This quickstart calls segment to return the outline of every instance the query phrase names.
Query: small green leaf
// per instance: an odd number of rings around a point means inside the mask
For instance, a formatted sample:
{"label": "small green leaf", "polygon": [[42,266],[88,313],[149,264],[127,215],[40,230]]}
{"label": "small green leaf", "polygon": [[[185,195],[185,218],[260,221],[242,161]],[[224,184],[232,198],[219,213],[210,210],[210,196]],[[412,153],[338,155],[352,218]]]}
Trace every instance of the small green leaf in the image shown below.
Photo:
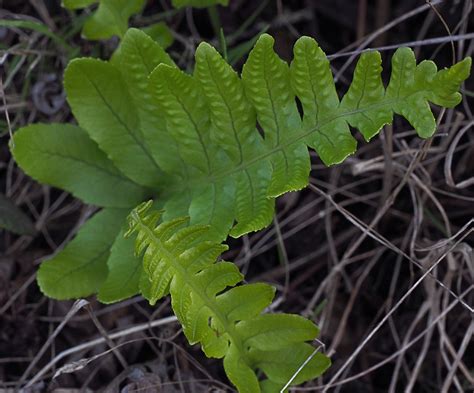
{"label": "small green leaf", "polygon": [[174,41],[174,38],[169,27],[163,22],[159,22],[142,28],[142,31],[152,38],[155,41],[163,48],[165,49],[172,45]]}
{"label": "small green leaf", "polygon": [[230,321],[235,322],[249,317],[250,316],[257,316],[267,307],[271,304],[275,293],[275,289],[269,285],[260,283],[254,283],[233,288],[216,297],[216,301],[220,308],[227,310],[226,316]]}
{"label": "small green leaf", "polygon": [[37,124],[22,128],[15,133],[11,148],[13,156],[20,167],[32,178],[43,183],[66,190],[87,203],[103,206],[116,207],[124,207],[133,206],[145,197],[146,190],[123,175],[80,127],[64,124]]}
{"label": "small green leaf", "polygon": [[35,229],[34,225],[27,215],[18,207],[13,203],[13,201],[2,194],[0,194],[0,227],[16,234],[23,235],[32,235],[35,233]]}
{"label": "small green leaf", "polygon": [[229,0],[172,0],[172,4],[175,8],[188,7],[205,8],[214,5],[219,4],[224,6],[228,6]]}
{"label": "small green leaf", "polygon": [[66,8],[71,10],[85,8],[89,6],[98,2],[100,0],[62,0],[62,6]]}
{"label": "small green leaf", "polygon": [[405,117],[414,128],[420,137],[427,138],[432,136],[436,129],[436,123],[429,105],[429,101],[449,108],[458,105],[462,98],[458,91],[461,83],[469,76],[472,61],[469,57],[447,69],[437,72],[437,67],[433,62],[425,61],[417,65],[414,53],[410,48],[398,48],[392,59],[392,73],[385,95],[386,99],[396,101],[393,111]]}
{"label": "small green leaf", "polygon": [[280,349],[298,342],[311,340],[319,334],[319,329],[310,321],[302,317],[296,315],[278,314],[264,314],[252,319],[249,321],[242,321],[237,324],[237,331],[243,339],[244,346],[251,346],[258,350],[275,350]]}
{"label": "small green leaf", "polygon": [[286,384],[306,361],[310,359],[308,363],[297,374],[291,385],[296,385],[308,380],[316,378],[323,374],[331,365],[330,359],[321,352],[314,353],[316,349],[312,346],[306,343],[298,343],[291,346],[291,352],[286,348],[268,352],[252,351],[251,356],[252,360],[260,367],[271,380],[279,384],[280,389]]}
{"label": "small green leaf", "polygon": [[231,345],[223,362],[225,371],[229,379],[237,388],[240,393],[251,393],[260,392],[259,383],[257,377],[251,367],[247,363],[235,345]]}
{"label": "small green leaf", "polygon": [[85,297],[97,292],[107,275],[107,260],[109,256],[111,247],[129,210],[125,209],[116,209],[106,208],[95,215],[83,225],[73,240],[62,250],[54,256],[41,264],[37,278],[39,286],[42,292],[49,297],[61,300]]}
{"label": "small green leaf", "polygon": [[145,4],[145,0],[100,0],[99,6],[96,12],[88,19],[84,25],[82,33],[87,39],[96,40],[109,38],[115,35],[121,37],[126,33],[128,26],[128,21],[131,16],[142,11]]}
{"label": "small green leaf", "polygon": [[[266,149],[262,138],[256,129],[256,116],[255,111],[245,95],[244,88],[242,82],[236,73],[224,60],[216,50],[208,44],[201,43],[196,52],[196,67],[194,75],[200,83],[208,102],[211,121],[211,139],[216,144],[229,156],[235,166],[240,165],[258,152],[263,153]],[[255,226],[264,227],[272,221],[274,202],[266,196],[271,177],[271,164],[266,160],[262,160],[235,174],[234,178],[236,186],[235,205],[235,212],[237,224],[231,231],[231,236],[238,237],[253,230]]]}

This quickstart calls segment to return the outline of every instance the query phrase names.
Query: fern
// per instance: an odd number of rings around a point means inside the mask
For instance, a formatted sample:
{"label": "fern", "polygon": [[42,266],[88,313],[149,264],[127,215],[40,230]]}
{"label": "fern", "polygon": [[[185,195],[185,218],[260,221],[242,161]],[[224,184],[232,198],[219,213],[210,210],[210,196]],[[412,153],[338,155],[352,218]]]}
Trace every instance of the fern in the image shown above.
{"label": "fern", "polygon": [[[260,283],[236,286],[243,278],[235,264],[221,261],[216,263],[216,258],[228,247],[215,242],[198,240],[206,237],[209,227],[201,225],[187,226],[188,218],[179,218],[157,225],[160,219],[160,212],[149,213],[151,201],[134,209],[129,217],[129,230],[126,235],[137,233],[136,254],[144,254],[143,266],[148,279],[147,288],[148,296],[152,304],[170,292],[172,300],[172,307],[182,325],[184,333],[191,344],[200,343],[207,357],[223,358],[226,374],[240,392],[261,392],[256,370],[262,370],[268,379],[262,383],[266,391],[279,391],[313,352],[314,348],[306,342],[315,339],[319,329],[311,322],[297,315],[281,314],[261,314],[264,309],[270,305],[274,295],[274,287]],[[330,364],[329,358],[318,352],[298,373],[293,383],[297,384],[319,376]]]}
{"label": "fern", "polygon": [[[16,133],[14,156],[21,167],[36,179],[72,192],[86,202],[109,208],[133,208],[136,202],[152,196],[159,207],[164,209],[163,221],[190,215],[191,224],[209,224],[208,239],[222,241],[230,233],[234,237],[263,228],[271,222],[276,196],[307,186],[310,165],[308,147],[314,148],[326,166],[339,163],[356,150],[356,143],[348,126],[358,128],[367,141],[376,135],[383,125],[391,122],[394,113],[405,117],[421,137],[426,138],[435,132],[435,121],[428,103],[451,108],[460,102],[459,85],[469,76],[471,60],[467,58],[452,67],[438,71],[434,62],[424,61],[417,65],[413,52],[407,48],[399,48],[393,56],[391,77],[387,87],[382,84],[380,53],[373,51],[363,53],[356,66],[352,83],[341,101],[338,97],[327,57],[312,38],[302,37],[294,45],[294,58],[290,66],[273,52],[273,39],[268,35],[262,35],[251,52],[240,77],[209,44],[202,43],[197,50],[193,76],[180,71],[162,48],[142,31],[130,28],[124,36],[119,49],[109,62],[92,59],[74,59],[66,70],[65,83],[68,99],[80,127],[49,125],[27,127]],[[117,236],[120,226],[106,229],[115,235],[110,237],[109,276],[100,288],[108,288],[100,300],[112,302],[139,292],[137,276],[142,275],[140,262],[130,251],[131,243]],[[45,293],[66,298],[77,296],[66,291],[61,294],[46,284],[49,266],[63,263],[59,255],[41,266],[38,278]],[[108,187],[90,187],[84,180],[84,173],[76,170],[83,167],[96,184],[117,182],[120,192]],[[32,154],[38,147],[35,141],[47,136],[49,143],[41,145],[42,159]],[[104,256],[102,248],[97,246],[95,255],[102,260]],[[66,133],[76,133],[80,144],[76,144]],[[90,287],[85,286],[79,296],[90,295]],[[124,284],[116,285],[117,277],[126,277]],[[298,112],[297,99],[301,102],[303,116]],[[81,248],[95,247],[83,240]],[[75,280],[74,275],[64,275],[63,280]],[[84,154],[87,145],[94,154]],[[257,130],[257,123],[263,131],[264,137]]]}
{"label": "fern", "polygon": [[[394,55],[390,82],[385,92],[380,76],[381,66],[380,55],[376,52],[363,53],[357,65],[353,82],[340,104],[327,58],[313,39],[304,36],[295,43],[293,62],[289,68],[273,51],[273,38],[264,34],[258,41],[244,67],[242,81],[209,44],[201,44],[196,53],[196,68],[193,80],[175,68],[159,65],[150,77],[150,88],[157,94],[156,99],[167,103],[162,106],[168,129],[179,143],[181,155],[188,165],[204,172],[196,181],[186,182],[187,190],[191,196],[190,212],[194,222],[210,223],[224,235],[236,219],[230,235],[237,236],[263,228],[272,221],[274,197],[306,186],[309,172],[309,157],[307,146],[314,148],[326,166],[339,163],[356,150],[356,142],[350,132],[349,125],[359,128],[366,140],[372,138],[384,124],[390,123],[394,112],[407,118],[421,137],[429,137],[435,132],[435,122],[427,101],[446,106],[452,106],[458,103],[461,97],[456,91],[461,81],[467,77],[470,66],[470,58],[449,69],[437,73],[434,63],[426,61],[416,66],[413,52],[407,48],[400,49]],[[206,203],[198,202],[203,212],[212,212],[214,208],[226,207],[227,217],[219,213],[217,220],[209,213],[196,219],[192,210],[203,184],[212,189],[226,186],[233,191],[233,197],[223,193]],[[191,100],[185,101],[184,93],[189,97],[205,96],[208,106],[199,113],[193,106]],[[190,142],[196,135],[208,137],[210,142],[202,145]],[[199,166],[207,155],[212,161],[206,174]],[[295,94],[302,103],[304,115],[300,120],[295,101]],[[213,148],[225,152],[226,159],[214,159]],[[191,120],[185,127],[175,127],[176,119]],[[264,134],[264,139],[256,130],[256,116]],[[207,124],[199,130],[193,124]],[[199,148],[201,159],[195,158]],[[210,130],[209,135],[205,135],[208,126]],[[233,213],[229,206],[235,206]]]}

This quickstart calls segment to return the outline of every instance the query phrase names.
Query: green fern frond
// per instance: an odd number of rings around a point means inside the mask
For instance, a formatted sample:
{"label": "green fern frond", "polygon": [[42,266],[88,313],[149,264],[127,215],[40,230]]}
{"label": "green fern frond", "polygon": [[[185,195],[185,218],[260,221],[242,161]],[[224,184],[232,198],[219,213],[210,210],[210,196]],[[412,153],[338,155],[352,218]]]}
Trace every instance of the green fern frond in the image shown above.
{"label": "green fern frond", "polygon": [[[229,233],[234,237],[266,227],[272,220],[275,198],[287,192],[301,189],[307,185],[310,165],[308,148],[313,148],[327,166],[339,163],[356,150],[356,144],[349,127],[357,128],[367,141],[377,135],[383,125],[391,122],[394,114],[404,115],[421,137],[432,136],[436,127],[429,103],[451,108],[460,102],[459,85],[470,75],[471,59],[467,58],[449,68],[438,71],[434,62],[424,61],[417,65],[413,51],[407,48],[399,48],[393,56],[391,75],[387,88],[382,82],[380,53],[373,51],[363,53],[356,66],[352,83],[341,100],[338,96],[327,57],[312,38],[302,37],[295,43],[293,60],[289,66],[273,50],[274,39],[264,33],[251,52],[240,77],[213,47],[203,42],[196,51],[196,66],[192,75],[182,72],[160,46],[142,31],[130,28],[124,35],[119,48],[109,62],[89,58],[72,60],[65,72],[65,85],[68,101],[80,126],[48,125],[26,127],[15,134],[15,159],[25,172],[37,180],[65,189],[87,202],[104,207],[133,208],[140,199],[153,197],[157,206],[164,209],[163,221],[189,215],[191,224],[204,224],[210,227],[206,235],[209,240],[224,240]],[[133,275],[132,284],[137,282],[138,268],[124,270],[123,266],[138,266],[129,251],[124,259],[112,253],[109,260],[110,278],[124,274]],[[123,297],[111,289],[118,287],[114,282],[108,282],[101,298],[109,302]],[[50,138],[42,147],[40,164],[32,143],[41,139],[43,134]],[[64,134],[80,133],[82,142],[80,146]],[[90,179],[105,185],[90,188]],[[55,289],[42,286],[47,294],[56,294]],[[87,177],[77,171],[78,167],[87,169]],[[118,244],[113,250],[123,250],[127,244]],[[127,285],[127,293],[133,293],[132,285]],[[121,229],[119,225],[111,231],[117,234]],[[51,262],[62,261],[59,254]],[[298,110],[297,102],[301,103],[302,113]],[[93,154],[84,154],[85,147]],[[65,292],[64,297],[74,296]]]}
{"label": "green fern frond", "polygon": [[[173,309],[183,327],[184,334],[191,344],[199,343],[208,357],[223,358],[225,371],[233,384],[237,386],[239,392],[260,392],[260,382],[257,376],[257,370],[263,371],[274,386],[283,387],[315,349],[307,342],[315,339],[319,331],[312,322],[296,315],[284,314],[262,314],[263,310],[269,306],[274,296],[274,287],[261,283],[236,286],[244,279],[235,264],[222,261],[216,262],[217,257],[228,248],[224,245],[210,241],[202,241],[209,229],[206,225],[188,225],[188,218],[179,218],[157,225],[161,217],[161,212],[150,212],[151,201],[138,206],[129,216],[129,230],[127,235],[136,234],[136,255],[144,254],[143,266],[149,280],[149,294],[152,305],[170,292]],[[330,364],[329,359],[319,352],[297,375],[292,383],[297,384],[319,376]]]}
{"label": "green fern frond", "polygon": [[[224,239],[228,233],[236,237],[266,227],[272,220],[275,197],[307,186],[310,167],[308,147],[315,149],[326,166],[339,163],[356,151],[356,141],[350,130],[350,126],[357,128],[368,142],[386,124],[391,123],[394,114],[400,114],[408,120],[421,138],[433,135],[436,125],[428,102],[452,108],[460,102],[459,85],[469,76],[471,60],[467,58],[448,69],[437,71],[434,62],[424,61],[417,65],[413,51],[407,48],[399,48],[393,56],[391,78],[386,89],[381,81],[381,56],[377,51],[363,52],[356,66],[352,83],[341,101],[338,96],[327,57],[313,38],[301,37],[294,46],[294,58],[290,66],[273,51],[274,39],[266,34],[262,35],[251,52],[240,77],[212,46],[202,42],[196,52],[196,66],[192,76],[178,69],[150,38],[140,31],[132,29],[125,35],[120,49],[112,64],[89,59],[73,60],[66,71],[65,82],[69,102],[78,121],[121,170],[138,183],[155,189],[166,212],[165,219],[189,214],[192,223],[209,224],[215,239]],[[303,113],[301,117],[295,100],[301,101]],[[257,124],[263,131],[263,137],[257,130]],[[118,136],[130,141],[125,144]],[[123,146],[119,149],[112,141]]]}
{"label": "green fern frond", "polygon": [[[168,133],[175,138],[179,153],[186,164],[184,171],[175,166],[175,178],[188,179],[163,198],[173,199],[178,195],[188,194],[189,198],[178,211],[189,211],[192,222],[210,224],[223,239],[229,228],[236,222],[230,233],[236,237],[262,228],[270,224],[273,214],[274,198],[286,192],[301,189],[307,185],[310,167],[308,147],[314,148],[326,166],[339,163],[356,150],[356,141],[351,134],[349,126],[357,128],[367,141],[376,135],[385,124],[391,123],[394,114],[402,115],[409,121],[419,135],[425,138],[433,135],[436,125],[428,102],[452,108],[460,102],[459,86],[469,75],[471,61],[469,57],[450,68],[438,72],[433,61],[424,61],[417,66],[412,49],[404,48],[397,50],[392,60],[392,74],[387,88],[382,84],[380,54],[374,51],[363,53],[356,66],[352,83],[341,101],[338,97],[327,57],[313,38],[303,37],[295,43],[293,60],[290,66],[279,58],[273,49],[274,39],[264,33],[257,42],[244,66],[241,79],[210,44],[203,43],[197,48],[195,72],[191,77],[176,68],[161,64],[150,74],[149,87],[159,107],[159,113],[165,120]],[[296,98],[302,103],[303,117],[298,112]],[[216,210],[220,212],[217,219],[211,215]],[[263,137],[257,130],[257,123],[263,131]],[[228,192],[212,193],[222,188]]]}

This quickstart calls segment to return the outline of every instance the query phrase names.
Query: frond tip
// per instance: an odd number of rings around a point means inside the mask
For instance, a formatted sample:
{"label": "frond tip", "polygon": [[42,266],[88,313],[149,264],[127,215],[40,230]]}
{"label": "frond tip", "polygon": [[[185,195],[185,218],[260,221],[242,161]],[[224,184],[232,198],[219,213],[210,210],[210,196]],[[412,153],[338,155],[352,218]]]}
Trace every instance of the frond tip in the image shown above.
{"label": "frond tip", "polygon": [[[261,283],[238,285],[243,277],[234,263],[215,260],[228,247],[212,241],[203,241],[209,228],[202,225],[188,225],[187,218],[177,218],[158,225],[162,212],[150,212],[151,201],[139,205],[130,215],[128,235],[136,234],[136,252],[143,255],[143,266],[148,280],[142,289],[152,305],[167,294],[171,294],[173,309],[183,327],[184,333],[191,344],[200,343],[207,357],[223,358],[225,371],[232,383],[242,392],[278,391],[298,372],[292,383],[297,384],[317,377],[329,367],[331,361],[324,355],[318,352],[300,371],[299,369],[314,352],[314,348],[308,343],[318,335],[319,329],[310,321],[300,316],[288,314],[262,314],[263,310],[270,305],[274,296],[274,287]],[[261,370],[267,377],[267,381],[259,381],[256,371]]]}

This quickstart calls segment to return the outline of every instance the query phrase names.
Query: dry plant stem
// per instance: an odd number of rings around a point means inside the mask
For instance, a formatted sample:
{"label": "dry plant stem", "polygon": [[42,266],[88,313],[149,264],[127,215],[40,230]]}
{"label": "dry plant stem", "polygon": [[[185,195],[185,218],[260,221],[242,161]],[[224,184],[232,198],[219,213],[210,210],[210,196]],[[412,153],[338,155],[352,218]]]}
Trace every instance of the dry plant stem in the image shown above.
{"label": "dry plant stem", "polygon": [[[408,181],[412,173],[416,167],[419,163],[424,152],[428,145],[425,141],[421,148],[415,155],[406,171],[405,175],[397,186],[387,199],[384,204],[373,219],[368,226],[368,229],[371,230],[375,227],[395,201],[398,195]],[[367,231],[359,237],[345,253],[342,259],[342,264],[345,259],[351,256],[364,240],[367,234]]]}
{"label": "dry plant stem", "polygon": [[289,289],[290,281],[290,273],[288,255],[284,242],[281,231],[280,227],[279,222],[275,214],[274,221],[274,226],[277,238],[278,244],[278,248],[280,257],[285,273],[284,289],[282,295],[283,298],[286,298]]}
{"label": "dry plant stem", "polygon": [[[412,173],[408,186],[413,196],[413,200],[415,208],[415,219],[416,225],[413,233],[410,250],[410,255],[414,257],[414,246],[418,229],[421,225],[422,219],[422,206],[426,198],[430,199],[437,208],[443,220],[444,226],[445,226],[444,231],[447,237],[451,237],[452,234],[451,227],[447,213],[438,199],[426,184],[430,184],[430,177],[427,178],[426,183],[416,175]],[[364,166],[364,170],[375,170],[377,169],[384,170],[386,165],[382,163],[378,163],[371,166]],[[397,163],[393,166],[397,172],[403,176],[407,168]],[[424,193],[425,198],[418,198],[414,196],[418,194],[414,189],[413,185],[418,186]],[[420,200],[419,204],[416,200]]]}
{"label": "dry plant stem", "polygon": [[33,273],[21,286],[17,291],[9,297],[8,301],[4,304],[0,310],[0,315],[4,314],[5,312],[28,287],[35,281],[36,277],[36,273]]}
{"label": "dry plant stem", "polygon": [[357,40],[361,40],[364,37],[366,29],[367,6],[367,0],[359,0],[357,10],[357,25],[356,34]]}
{"label": "dry plant stem", "polygon": [[118,349],[116,349],[116,344],[112,340],[94,313],[93,309],[87,304],[86,309],[92,321],[100,333],[105,339],[107,344],[112,352],[118,360],[122,367],[125,369],[129,366],[128,365],[125,359]]}
{"label": "dry plant stem", "polygon": [[[339,212],[340,212],[352,223],[356,226],[368,236],[372,238],[388,248],[403,256],[422,270],[425,268],[422,264],[400,249],[360,220],[351,213],[333,201],[331,197],[310,183],[309,187],[313,190],[329,199]],[[458,232],[447,240],[450,241],[454,240],[459,234],[465,231],[469,233],[474,231],[473,222],[474,224],[474,219],[472,219],[464,225]],[[432,278],[443,288],[455,298],[459,298],[460,297],[442,282],[439,279],[432,275],[430,270],[428,274]],[[340,263],[331,274],[337,274],[348,262]],[[310,306],[314,307],[313,303],[316,301],[319,296],[320,292],[319,290],[312,299],[306,310],[310,309]],[[474,309],[462,300],[461,303],[470,313],[474,313]]]}
{"label": "dry plant stem", "polygon": [[35,9],[44,21],[52,31],[56,31],[57,29],[56,25],[55,25],[54,21],[49,14],[48,10],[44,3],[44,0],[29,0],[30,3]]}
{"label": "dry plant stem", "polygon": [[385,250],[381,247],[379,250],[372,258],[367,264],[360,276],[359,276],[355,285],[351,292],[351,295],[348,301],[341,318],[340,318],[337,330],[332,339],[331,345],[328,350],[328,353],[333,353],[339,344],[343,337],[346,327],[347,322],[359,292],[362,285],[374,266],[379,260],[381,256]]}
{"label": "dry plant stem", "polygon": [[328,392],[329,386],[333,384],[345,370],[355,359],[365,346],[391,316],[404,302],[419,285],[424,282],[425,279],[451,251],[455,249],[458,244],[474,231],[474,228],[471,228],[453,245],[436,260],[430,268],[425,271],[421,276],[407,291],[369,334],[356,349],[346,361],[339,369],[331,379],[324,389],[323,393]]}
{"label": "dry plant stem", "polygon": [[[65,357],[75,353],[89,349],[106,342],[105,337],[100,337],[63,351],[57,355],[34,376],[25,386],[25,388],[32,386],[34,384],[58,362]],[[110,334],[109,337],[112,340],[152,328],[169,324],[176,322],[177,318],[173,316],[168,317],[134,326],[115,333]]]}
{"label": "dry plant stem", "polygon": [[[420,370],[425,358],[429,348],[429,346],[436,326],[432,326],[427,332],[423,341],[422,347],[420,351],[418,352],[418,356],[414,367],[408,382],[404,389],[404,393],[408,393],[412,392],[415,383],[416,383]],[[433,320],[431,312],[428,321],[429,325]],[[431,309],[433,306],[431,303],[430,305]]]}
{"label": "dry plant stem", "polygon": [[[430,307],[428,302],[423,302],[418,311],[414,319],[408,328],[403,341],[401,348],[406,348],[413,332],[417,326],[419,322],[423,319],[425,315],[429,310]],[[398,357],[394,368],[388,393],[397,393],[397,384],[399,381],[399,373],[403,363],[405,359],[405,354],[403,351]],[[408,375],[408,370],[405,370],[406,375]],[[431,329],[426,330],[431,332]]]}
{"label": "dry plant stem", "polygon": [[361,378],[391,362],[405,352],[412,346],[425,336],[429,329],[447,315],[460,301],[463,298],[474,289],[474,285],[472,285],[464,291],[459,297],[459,299],[455,299],[436,319],[419,334],[399,350],[395,352],[391,355],[380,362],[361,372],[338,382],[328,383],[321,387],[299,388],[297,387],[293,389],[296,391],[312,391],[325,389],[343,385]]}
{"label": "dry plant stem", "polygon": [[[422,147],[420,151],[418,151],[413,159],[410,164],[402,180],[401,181],[392,193],[387,199],[385,203],[368,226],[368,230],[372,230],[378,223],[393,204],[396,198],[407,182],[411,174],[414,170],[421,159],[427,146],[426,141]],[[344,265],[344,260],[351,256],[359,246],[365,238],[368,232],[364,230],[364,232],[352,245],[345,253],[341,261],[341,270]],[[310,303],[313,308],[314,306],[314,300]],[[311,183],[309,187],[312,187]]]}
{"label": "dry plant stem", "polygon": [[383,144],[384,160],[385,166],[383,176],[383,184],[381,200],[380,199],[381,206],[388,198],[392,187],[393,175],[393,125],[388,125],[384,127],[384,132],[380,133],[382,140]]}
{"label": "dry plant stem", "polygon": [[[430,5],[424,4],[405,14],[399,17],[388,23],[371,34],[357,47],[356,52],[360,52],[364,48],[365,48],[380,35],[388,31],[398,24],[427,10],[430,9]],[[354,60],[357,55],[354,54],[346,61],[336,74],[334,78],[335,81],[338,81],[349,66]],[[434,5],[439,4],[444,2],[446,0],[436,0],[431,3]]]}
{"label": "dry plant stem", "polygon": [[[447,370],[451,370],[453,365],[453,364],[445,350],[445,346],[450,349],[451,344],[449,336],[446,330],[446,320],[441,320],[437,325],[439,336],[439,345],[441,358],[445,365]],[[463,389],[460,382],[458,377],[454,374],[452,381],[459,393],[463,393]],[[445,276],[445,282],[447,282],[447,285],[451,285],[453,280],[453,270],[448,269]],[[442,303],[442,307],[446,307],[449,298],[445,295],[443,299],[442,293],[440,303]],[[455,368],[459,368],[460,371],[464,373],[463,367],[463,363],[461,361],[460,364]],[[456,358],[456,351],[452,351],[453,355],[453,358]],[[447,376],[449,376],[449,371]]]}
{"label": "dry plant stem", "polygon": [[464,134],[473,127],[474,121],[470,121],[467,125],[457,132],[456,136],[450,145],[447,153],[445,162],[444,167],[444,174],[446,182],[449,186],[461,189],[465,188],[474,184],[474,176],[471,177],[458,183],[454,181],[452,173],[452,162],[455,150]]}
{"label": "dry plant stem", "polygon": [[[452,33],[448,25],[443,17],[435,6],[431,0],[425,0],[426,2],[431,8],[441,22],[447,33],[451,38]],[[452,40],[450,40],[452,53],[452,59],[453,65],[456,61],[456,54],[454,44]]]}
{"label": "dry plant stem", "polygon": [[5,117],[10,138],[10,140],[13,140],[13,137],[11,125],[6,99],[6,95],[3,84],[3,79],[0,75],[0,93],[2,96],[2,100],[4,109]]}
{"label": "dry plant stem", "polygon": [[[28,376],[37,363],[57,336],[68,322],[70,318],[74,316],[77,312],[90,303],[83,299],[81,299],[76,301],[64,318],[64,319],[58,326],[55,330],[52,335],[49,336],[46,342],[37,354],[34,359],[29,365],[21,377],[18,383],[19,387],[24,384]],[[25,387],[31,386],[34,382],[30,381]]]}
{"label": "dry plant stem", "polygon": [[449,42],[463,42],[466,40],[472,40],[474,37],[474,33],[468,33],[464,34],[450,36],[447,36],[432,38],[421,40],[410,41],[397,44],[381,46],[375,46],[368,49],[362,49],[351,51],[339,52],[326,56],[331,60],[344,57],[353,56],[355,57],[369,50],[376,50],[381,52],[394,50],[400,47],[410,47],[419,48],[423,46],[437,45]]}
{"label": "dry plant stem", "polygon": [[[390,15],[391,5],[391,0],[377,0],[376,4],[376,8],[375,17],[376,28],[379,29],[385,25],[389,19]],[[375,41],[375,45],[383,45],[386,41],[386,31],[385,33],[380,34]]]}
{"label": "dry plant stem", "polygon": [[[440,393],[448,393],[451,384],[454,376],[457,369],[461,364],[461,360],[468,346],[472,341],[474,330],[474,321],[471,320],[468,330],[465,335],[454,361],[445,380]],[[473,381],[471,376],[471,385]]]}

